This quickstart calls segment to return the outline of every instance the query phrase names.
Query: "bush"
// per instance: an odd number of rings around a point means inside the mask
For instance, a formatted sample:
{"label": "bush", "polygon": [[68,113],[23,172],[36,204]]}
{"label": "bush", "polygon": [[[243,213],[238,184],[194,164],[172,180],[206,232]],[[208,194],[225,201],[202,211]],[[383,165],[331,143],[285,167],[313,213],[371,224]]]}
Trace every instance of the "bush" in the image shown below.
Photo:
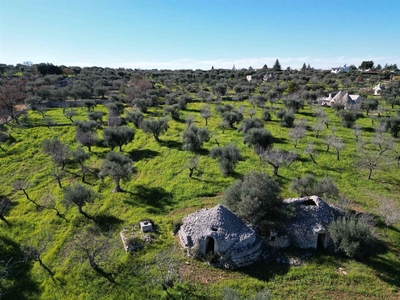
{"label": "bush", "polygon": [[362,260],[367,258],[376,252],[377,240],[372,233],[371,226],[365,222],[354,216],[348,216],[339,218],[331,223],[328,228],[329,233],[334,243],[336,249],[343,252],[348,256],[355,259]]}
{"label": "bush", "polygon": [[180,220],[174,220],[172,226],[172,230],[174,235],[176,235],[180,229],[180,228],[182,225],[183,224],[182,219],[178,219]]}

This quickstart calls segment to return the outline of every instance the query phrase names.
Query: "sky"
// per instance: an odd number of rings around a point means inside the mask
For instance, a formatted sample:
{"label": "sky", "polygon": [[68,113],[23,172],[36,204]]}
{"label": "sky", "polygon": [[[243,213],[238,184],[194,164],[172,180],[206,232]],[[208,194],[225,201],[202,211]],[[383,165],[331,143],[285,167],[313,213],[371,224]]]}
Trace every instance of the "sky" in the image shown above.
{"label": "sky", "polygon": [[0,63],[15,64],[30,61],[34,63],[50,63],[69,66],[93,66],[119,68],[162,69],[180,69],[243,68],[262,68],[265,64],[270,68],[278,58],[283,68],[301,68],[304,62],[315,68],[328,68],[354,64],[358,66],[365,60],[372,60],[376,64],[400,64],[400,0],[195,0],[28,0],[0,0]]}

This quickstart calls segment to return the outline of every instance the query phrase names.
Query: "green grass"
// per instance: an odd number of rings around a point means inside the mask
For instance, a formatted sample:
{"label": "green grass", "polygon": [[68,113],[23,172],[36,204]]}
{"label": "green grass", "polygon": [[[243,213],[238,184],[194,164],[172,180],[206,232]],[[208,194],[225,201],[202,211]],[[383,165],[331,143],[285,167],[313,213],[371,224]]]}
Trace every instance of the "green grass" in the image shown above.
{"label": "green grass", "polygon": [[[200,159],[199,171],[195,171],[193,178],[189,178],[186,163],[193,154],[182,150],[181,135],[187,125],[183,122],[169,121],[169,131],[160,136],[160,144],[137,128],[134,141],[123,147],[123,152],[132,158],[137,171],[129,181],[121,183],[125,193],[112,193],[113,183],[108,177],[102,184],[95,174],[87,176],[88,186],[96,192],[95,202],[84,207],[84,211],[93,217],[100,216],[114,226],[115,248],[110,259],[113,269],[118,271],[117,284],[112,284],[92,271],[87,261],[73,262],[66,248],[75,234],[93,222],[78,214],[75,207],[66,210],[61,203],[63,193],[51,175],[53,164],[50,157],[41,152],[41,142],[47,138],[59,138],[73,150],[78,147],[75,137],[75,129],[63,115],[61,109],[51,109],[45,114],[59,125],[47,128],[39,113],[29,112],[29,124],[34,126],[8,128],[15,141],[2,147],[7,151],[0,151],[1,185],[2,194],[9,197],[15,205],[7,217],[11,227],[0,221],[0,246],[5,245],[7,238],[21,246],[38,236],[44,231],[52,233],[52,240],[42,257],[44,263],[54,274],[53,279],[37,262],[33,263],[22,273],[28,287],[16,291],[17,279],[2,279],[1,287],[8,289],[12,295],[21,295],[27,299],[125,299],[150,298],[165,294],[161,289],[148,287],[144,276],[134,273],[134,266],[151,258],[154,253],[179,241],[171,235],[172,221],[203,207],[210,207],[218,203],[224,190],[237,178],[252,170],[273,172],[268,164],[260,161],[253,150],[243,144],[242,133],[230,128],[223,133],[218,127],[222,120],[216,113],[209,121],[208,129],[221,145],[236,143],[244,158],[236,167],[234,176],[223,177],[216,162],[206,154],[215,145],[214,138],[206,143]],[[290,268],[277,265],[258,265],[235,271],[218,270],[194,261],[187,267],[183,251],[177,253],[188,271],[184,275],[186,287],[193,283],[192,290],[206,294],[210,298],[218,298],[224,285],[238,288],[246,298],[267,285],[276,299],[351,299],[360,298],[379,299],[383,298],[394,299],[399,296],[399,283],[400,265],[399,259],[400,224],[389,228],[377,228],[382,240],[392,246],[389,251],[365,263],[329,256],[319,255],[303,266]],[[375,214],[380,197],[393,197],[400,203],[400,168],[395,164],[383,171],[374,172],[371,180],[367,180],[367,173],[355,168],[356,147],[355,138],[351,129],[343,128],[332,110],[325,108],[331,121],[330,128],[324,130],[317,140],[309,130],[306,138],[300,141],[296,150],[301,159],[288,168],[281,167],[278,179],[282,189],[282,197],[295,197],[288,188],[292,179],[310,173],[318,177],[329,176],[333,178],[341,194],[352,200],[354,208]],[[152,218],[160,230],[154,242],[133,256],[126,254],[117,235],[124,225],[136,223],[143,218]],[[38,211],[25,197],[22,191],[14,192],[11,183],[17,179],[25,179],[32,184],[27,191],[30,197],[39,202],[50,193],[57,199],[57,206],[65,215],[69,222],[56,217],[55,212],[51,210]],[[286,137],[289,129],[280,127],[278,119],[274,115],[272,120],[264,125],[279,140],[275,147],[293,151],[293,143]],[[341,154],[341,159],[337,161],[334,151],[326,152],[322,137],[331,134],[331,127],[336,127],[336,135],[344,139],[346,147]],[[109,149],[94,146],[87,165],[96,173]],[[79,165],[68,163],[66,177],[61,180],[65,187],[80,181]],[[200,117],[201,103],[188,104],[188,110],[181,113],[182,120],[188,115],[193,115],[197,126],[205,127],[205,120]],[[317,166],[302,152],[308,141],[313,141],[318,150]],[[373,136],[371,121],[366,117],[356,122],[364,127],[363,137],[368,138]],[[315,119],[307,106],[296,115],[296,119],[305,119],[310,127]],[[74,119],[86,119],[87,109],[78,109],[78,114]],[[161,115],[162,108],[148,110],[147,116]],[[246,101],[236,103],[248,111],[251,107]],[[339,266],[346,270],[347,275],[337,273]],[[261,117],[261,109],[257,109],[257,117]],[[95,109],[106,111],[103,106]]]}

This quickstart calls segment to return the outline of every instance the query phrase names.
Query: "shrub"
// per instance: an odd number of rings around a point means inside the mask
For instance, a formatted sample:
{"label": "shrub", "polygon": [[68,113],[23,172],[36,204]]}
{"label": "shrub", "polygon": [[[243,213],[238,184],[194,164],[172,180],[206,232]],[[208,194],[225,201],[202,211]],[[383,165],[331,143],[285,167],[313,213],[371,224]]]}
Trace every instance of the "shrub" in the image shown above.
{"label": "shrub", "polygon": [[377,242],[377,240],[372,233],[371,226],[362,220],[354,216],[348,216],[339,218],[331,223],[328,228],[329,233],[334,243],[336,249],[343,252],[349,257],[361,260],[368,258],[371,255],[375,253]]}
{"label": "shrub", "polygon": [[180,229],[180,228],[182,225],[183,224],[182,219],[178,219],[180,220],[174,220],[172,224],[172,230],[174,235],[176,235]]}

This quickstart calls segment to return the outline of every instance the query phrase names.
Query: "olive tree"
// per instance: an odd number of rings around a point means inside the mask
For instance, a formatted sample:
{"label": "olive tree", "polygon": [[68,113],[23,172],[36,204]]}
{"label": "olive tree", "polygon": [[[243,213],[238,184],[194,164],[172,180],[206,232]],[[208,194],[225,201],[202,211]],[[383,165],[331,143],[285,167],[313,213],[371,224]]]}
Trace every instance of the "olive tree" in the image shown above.
{"label": "olive tree", "polygon": [[114,188],[113,192],[121,192],[122,190],[120,186],[120,181],[123,179],[128,179],[134,170],[132,160],[128,157],[122,154],[117,153],[113,152],[109,152],[106,159],[103,162],[101,166],[101,170],[99,174],[100,177],[103,178],[107,176],[111,177],[115,184],[115,188]]}
{"label": "olive tree", "polygon": [[326,198],[330,198],[335,199],[339,196],[338,188],[330,177],[324,177],[317,180],[313,175],[309,174],[303,177],[299,178],[292,179],[290,187],[291,191],[295,192],[301,197],[315,195]]}
{"label": "olive tree", "polygon": [[275,149],[268,149],[264,151],[261,151],[258,153],[261,159],[265,161],[273,167],[273,174],[278,177],[278,171],[280,167],[284,165],[289,166],[296,160],[297,160],[297,154],[293,152],[285,151],[287,150]]}
{"label": "olive tree", "polygon": [[127,144],[132,141],[135,135],[135,134],[134,130],[127,126],[117,126],[113,127],[109,127],[103,130],[103,137],[105,144],[113,150],[117,145],[122,153],[122,146]]}
{"label": "olive tree", "polygon": [[168,129],[168,118],[161,118],[163,119],[156,120],[152,120],[144,119],[141,124],[141,129],[142,127],[143,132],[152,134],[156,142],[160,142],[159,135],[167,131]]}
{"label": "olive tree", "polygon": [[200,111],[201,117],[205,119],[206,123],[206,127],[208,124],[208,119],[212,116],[211,111],[209,106],[203,106]]}
{"label": "olive tree", "polygon": [[244,135],[244,139],[243,140],[246,145],[250,147],[259,148],[263,150],[265,150],[272,147],[273,143],[273,137],[271,133],[267,130],[264,128],[251,128],[251,129],[247,131]]}
{"label": "olive tree", "polygon": [[226,206],[242,219],[256,225],[260,225],[264,220],[277,217],[281,209],[282,200],[280,196],[280,188],[278,183],[266,173],[251,171],[245,175],[242,179],[236,181],[225,191],[223,203]]}
{"label": "olive tree", "polygon": [[111,273],[106,271],[110,266],[110,257],[114,248],[115,243],[110,232],[103,233],[97,226],[93,226],[78,232],[67,245],[64,250],[72,258],[72,262],[86,260],[89,264],[92,270],[93,270],[99,275],[114,283],[114,280]]}
{"label": "olive tree", "polygon": [[82,210],[83,206],[84,206],[89,203],[92,203],[94,198],[94,192],[90,189],[80,184],[77,184],[72,186],[68,187],[64,190],[64,194],[63,203],[68,207],[72,205],[76,205],[78,209],[78,212],[85,216],[85,217],[89,218],[89,216]]}
{"label": "olive tree", "polygon": [[209,140],[210,139],[210,135],[209,131],[205,128],[198,128],[193,124],[188,127],[186,131],[183,132],[182,136],[183,150],[194,152],[201,150],[203,143]]}
{"label": "olive tree", "polygon": [[45,139],[42,143],[42,148],[43,150],[46,154],[51,156],[53,160],[53,162],[60,166],[63,171],[69,157],[69,151],[68,146],[57,139]]}
{"label": "olive tree", "polygon": [[229,144],[224,147],[215,147],[211,149],[210,156],[215,159],[217,159],[222,173],[224,175],[232,174],[234,172],[234,168],[239,161],[242,157],[239,150],[237,149],[236,145],[232,144]]}

